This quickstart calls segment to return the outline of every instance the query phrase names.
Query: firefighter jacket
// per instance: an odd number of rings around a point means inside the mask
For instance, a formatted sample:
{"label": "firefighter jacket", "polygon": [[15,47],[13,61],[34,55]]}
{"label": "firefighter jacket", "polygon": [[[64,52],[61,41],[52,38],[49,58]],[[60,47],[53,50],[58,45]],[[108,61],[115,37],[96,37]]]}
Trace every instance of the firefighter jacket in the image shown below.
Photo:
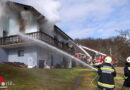
{"label": "firefighter jacket", "polygon": [[113,89],[115,87],[114,78],[116,76],[116,72],[113,66],[109,63],[107,63],[100,65],[98,68],[98,72],[99,78],[97,83],[98,85],[98,87],[103,88]]}
{"label": "firefighter jacket", "polygon": [[124,86],[129,87],[130,87],[130,63],[126,63],[125,66],[124,71],[125,79]]}

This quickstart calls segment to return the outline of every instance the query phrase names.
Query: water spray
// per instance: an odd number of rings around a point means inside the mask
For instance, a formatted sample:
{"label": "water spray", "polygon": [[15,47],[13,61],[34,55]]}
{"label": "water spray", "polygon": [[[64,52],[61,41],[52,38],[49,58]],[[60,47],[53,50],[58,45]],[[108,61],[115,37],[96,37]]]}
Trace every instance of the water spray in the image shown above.
{"label": "water spray", "polygon": [[27,38],[26,39],[34,41],[34,42],[45,46],[46,47],[58,52],[62,53],[62,54],[71,58],[71,59],[76,61],[84,65],[85,66],[86,66],[96,71],[97,71],[97,69],[88,64],[73,56],[67,53],[66,52],[59,49],[51,45],[46,43],[46,42],[38,40],[39,39],[35,39],[21,33],[18,34],[23,38]]}

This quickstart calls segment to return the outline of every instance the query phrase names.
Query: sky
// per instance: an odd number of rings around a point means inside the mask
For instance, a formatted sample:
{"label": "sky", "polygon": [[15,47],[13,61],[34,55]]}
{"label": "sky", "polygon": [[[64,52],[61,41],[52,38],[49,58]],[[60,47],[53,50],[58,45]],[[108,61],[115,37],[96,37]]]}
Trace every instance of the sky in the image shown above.
{"label": "sky", "polygon": [[[60,3],[60,7],[59,12],[60,20],[57,21],[56,24],[59,27],[66,33],[71,37],[74,39],[81,39],[90,37],[93,38],[107,38],[118,35],[119,33],[118,34],[117,30],[125,30],[130,29],[130,0],[49,0],[51,1],[55,1]],[[26,3],[26,0],[12,0],[14,1],[22,3]],[[40,5],[38,6],[43,7],[43,4],[42,4],[44,0],[41,0],[41,6]]]}

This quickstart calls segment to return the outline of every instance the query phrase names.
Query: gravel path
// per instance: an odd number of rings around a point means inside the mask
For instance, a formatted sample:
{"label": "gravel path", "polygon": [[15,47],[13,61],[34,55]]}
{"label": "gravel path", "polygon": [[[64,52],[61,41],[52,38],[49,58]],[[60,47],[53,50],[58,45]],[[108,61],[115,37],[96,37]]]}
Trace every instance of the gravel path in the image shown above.
{"label": "gravel path", "polygon": [[81,71],[83,72],[80,72],[80,74],[77,78],[77,80],[76,80],[72,89],[73,90],[77,90],[77,86],[78,87],[80,83],[82,78],[83,78],[83,74],[85,74],[85,71]]}

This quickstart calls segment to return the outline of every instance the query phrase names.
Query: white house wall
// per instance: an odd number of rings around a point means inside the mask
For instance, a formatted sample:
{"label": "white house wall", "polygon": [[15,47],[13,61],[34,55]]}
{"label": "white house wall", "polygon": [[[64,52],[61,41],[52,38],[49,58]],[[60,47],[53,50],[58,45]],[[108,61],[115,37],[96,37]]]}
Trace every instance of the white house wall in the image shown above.
{"label": "white house wall", "polygon": [[8,62],[8,53],[6,49],[0,48],[0,62]]}
{"label": "white house wall", "polygon": [[[14,35],[18,34],[19,30],[19,24],[20,26],[19,21],[19,15],[17,11],[14,10],[16,9],[12,9],[9,7],[7,7],[5,11],[6,14],[3,16],[2,17],[2,21],[1,19],[0,23],[2,23],[1,29],[2,27],[1,31],[6,30],[8,33],[8,37],[10,35]],[[4,36],[3,35],[3,32],[2,31],[0,37]]]}
{"label": "white house wall", "polygon": [[15,35],[19,33],[19,27],[17,19],[14,19],[10,18],[9,21],[9,30],[8,35],[10,36],[11,35]]}
{"label": "white house wall", "polygon": [[0,37],[3,37],[3,30],[8,31],[9,27],[9,21],[8,17],[4,16],[0,17]]}
{"label": "white house wall", "polygon": [[[34,65],[37,66],[37,55],[36,48],[34,47],[27,47],[25,48],[14,48],[9,50],[8,53],[8,61],[11,62],[20,62],[25,64],[28,65],[28,59],[31,58],[34,60]],[[18,54],[18,50],[24,50],[24,56],[19,57]]]}
{"label": "white house wall", "polygon": [[60,66],[63,62],[63,55],[58,54],[54,53],[52,55],[53,63],[54,67],[55,66],[59,64]]}
{"label": "white house wall", "polygon": [[43,60],[46,61],[49,59],[49,54],[48,50],[41,47],[37,47],[37,59],[39,64],[39,60]]}

